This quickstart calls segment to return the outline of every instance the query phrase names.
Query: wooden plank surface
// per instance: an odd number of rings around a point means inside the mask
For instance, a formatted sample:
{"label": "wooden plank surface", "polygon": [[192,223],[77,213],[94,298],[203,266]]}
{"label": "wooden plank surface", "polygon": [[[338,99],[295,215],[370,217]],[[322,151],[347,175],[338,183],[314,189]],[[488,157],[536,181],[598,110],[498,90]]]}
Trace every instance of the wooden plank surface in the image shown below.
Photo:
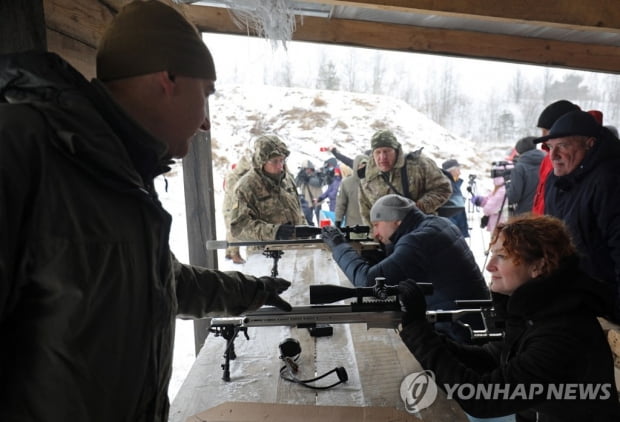
{"label": "wooden plank surface", "polygon": [[[400,385],[404,377],[422,368],[402,343],[395,330],[375,329],[367,330],[365,324],[342,324],[333,326],[333,336],[317,338],[311,337],[306,329],[283,327],[252,327],[248,329],[249,341],[240,334],[235,343],[237,358],[230,364],[231,382],[223,382],[221,365],[224,361],[225,340],[209,335],[185,381],[172,404],[170,422],[183,422],[194,415],[225,402],[251,402],[297,404],[324,406],[389,407],[404,410],[404,405],[400,397]],[[337,284],[351,286],[332,259],[329,252],[320,249],[286,251],[278,264],[280,276],[292,281],[292,287],[282,296],[295,306],[309,305],[308,286],[312,284]],[[302,349],[298,378],[305,379],[324,373],[338,366],[344,366],[349,376],[348,382],[327,390],[312,390],[280,378],[279,373],[282,362],[279,358],[278,344],[290,337],[297,339]],[[433,405],[417,414],[420,419],[431,421],[468,421],[457,404],[440,395]],[[264,275],[271,273],[272,260],[259,254],[249,255],[246,265],[233,267],[249,274]],[[333,374],[316,384],[325,385],[337,381],[337,375]]]}

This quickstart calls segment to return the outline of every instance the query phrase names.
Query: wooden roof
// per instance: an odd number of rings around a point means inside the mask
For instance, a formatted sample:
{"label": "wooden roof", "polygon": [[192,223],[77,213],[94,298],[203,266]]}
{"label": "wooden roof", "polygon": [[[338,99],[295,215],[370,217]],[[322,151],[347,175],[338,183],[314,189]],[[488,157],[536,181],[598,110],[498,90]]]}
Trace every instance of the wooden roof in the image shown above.
{"label": "wooden roof", "polygon": [[[329,0],[300,2],[289,0],[291,7],[302,10],[305,15],[299,17],[293,40],[445,55],[616,73],[620,73],[620,5],[618,0],[502,0],[391,0],[341,1]],[[77,53],[81,50],[94,49],[105,27],[114,14],[130,0],[44,0],[49,50],[62,49],[64,57],[69,52],[83,61],[85,56]],[[245,35],[248,30],[237,28],[226,6],[236,2],[223,0],[200,1],[192,0],[178,0],[180,9],[203,32]]]}

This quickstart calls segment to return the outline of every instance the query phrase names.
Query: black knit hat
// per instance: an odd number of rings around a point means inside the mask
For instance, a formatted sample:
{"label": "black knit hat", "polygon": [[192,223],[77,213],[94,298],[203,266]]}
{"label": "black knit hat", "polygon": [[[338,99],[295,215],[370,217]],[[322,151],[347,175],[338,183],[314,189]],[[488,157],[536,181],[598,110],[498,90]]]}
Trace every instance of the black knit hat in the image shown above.
{"label": "black knit hat", "polygon": [[572,111],[577,111],[581,110],[580,107],[566,100],[559,100],[547,106],[541,113],[538,119],[537,127],[549,130],[557,120],[565,114]]}
{"label": "black knit hat", "polygon": [[535,139],[534,143],[544,142],[551,139],[561,138],[571,136],[583,136],[599,138],[601,135],[602,127],[595,119],[592,115],[587,112],[581,111],[574,111],[564,115],[555,122],[551,128],[548,135]]}

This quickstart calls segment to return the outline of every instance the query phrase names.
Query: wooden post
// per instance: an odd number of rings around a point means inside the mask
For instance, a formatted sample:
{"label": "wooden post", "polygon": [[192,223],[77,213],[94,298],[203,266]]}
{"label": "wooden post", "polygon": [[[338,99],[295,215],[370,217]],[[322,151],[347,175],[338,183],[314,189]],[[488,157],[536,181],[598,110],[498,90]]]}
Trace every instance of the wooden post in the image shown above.
{"label": "wooden post", "polygon": [[[189,258],[190,264],[211,268],[218,268],[217,250],[206,250],[206,241],[216,239],[214,197],[211,142],[210,134],[199,133],[194,138],[188,154],[183,160],[183,173],[186,209],[186,214],[188,237]],[[203,320],[195,320],[194,325],[195,351],[197,356],[207,336],[207,322]]]}
{"label": "wooden post", "polygon": [[44,14],[43,7],[43,0],[0,0],[0,54],[16,53],[30,50],[47,51],[47,46]]}

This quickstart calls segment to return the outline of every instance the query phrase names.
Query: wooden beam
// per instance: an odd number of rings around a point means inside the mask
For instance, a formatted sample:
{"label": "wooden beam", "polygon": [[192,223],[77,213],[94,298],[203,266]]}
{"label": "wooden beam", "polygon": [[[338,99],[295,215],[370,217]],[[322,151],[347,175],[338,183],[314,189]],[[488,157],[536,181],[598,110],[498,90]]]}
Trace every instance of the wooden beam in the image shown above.
{"label": "wooden beam", "polygon": [[[426,28],[421,27],[339,19],[328,19],[304,17],[303,24],[299,21],[292,40],[413,52],[493,60],[615,73],[620,73],[620,47],[523,37],[491,34],[479,32]],[[207,32],[247,35],[246,31],[238,28],[232,21],[227,9],[198,6],[191,6],[190,16],[200,30]]]}
{"label": "wooden beam", "polygon": [[[211,137],[210,133],[197,132],[193,139],[187,156],[183,158],[183,173],[186,213],[186,226],[192,230],[187,230],[189,259],[190,264],[210,268],[218,268],[217,250],[206,250],[206,241],[216,239],[215,211]],[[197,355],[203,345],[208,333],[208,321],[199,319],[194,321],[195,354]]]}
{"label": "wooden beam", "polygon": [[46,24],[48,31],[64,36],[82,44],[86,47],[95,49],[105,29],[112,19],[114,15],[114,11],[104,3],[94,0],[44,0]]}
{"label": "wooden beam", "polygon": [[[65,36],[92,48],[96,48],[105,30],[119,10],[125,5],[132,2],[132,0],[44,0],[46,24],[49,30]],[[164,0],[165,3],[172,5],[186,15],[187,6],[174,3],[173,0]]]}
{"label": "wooden beam", "polygon": [[574,29],[601,30],[610,30],[614,32],[620,32],[620,9],[616,0],[592,0],[588,1],[578,0],[514,0],[510,1],[484,0],[377,0],[351,1],[325,0],[305,0],[311,3],[356,7],[365,9],[386,10],[447,16],[455,16],[477,18],[489,21],[509,21],[517,23],[537,23],[547,26],[554,26]]}
{"label": "wooden beam", "polygon": [[48,46],[48,51],[56,53],[66,60],[83,75],[89,80],[95,77],[95,58],[96,50],[93,48],[75,40],[62,35],[49,29],[47,32]]}
{"label": "wooden beam", "polygon": [[4,54],[20,52],[31,50],[46,51],[47,45],[42,0],[0,0],[0,53]]}

